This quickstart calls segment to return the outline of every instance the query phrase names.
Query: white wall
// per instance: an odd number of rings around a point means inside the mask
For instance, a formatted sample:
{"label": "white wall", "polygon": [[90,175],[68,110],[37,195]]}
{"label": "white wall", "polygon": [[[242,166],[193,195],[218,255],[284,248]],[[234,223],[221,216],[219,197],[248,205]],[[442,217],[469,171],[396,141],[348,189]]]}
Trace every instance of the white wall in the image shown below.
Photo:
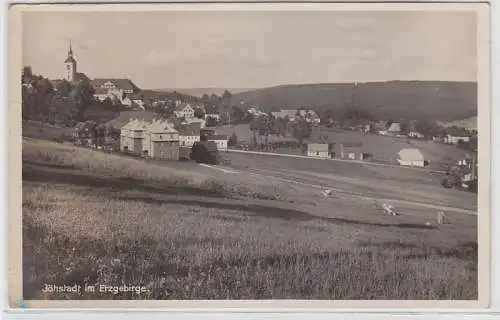
{"label": "white wall", "polygon": [[180,146],[183,147],[192,147],[195,142],[200,141],[200,136],[186,136],[180,135],[179,138]]}
{"label": "white wall", "polygon": [[400,165],[405,166],[423,167],[424,167],[424,160],[403,160],[399,159],[398,161]]}
{"label": "white wall", "polygon": [[307,152],[307,156],[311,157],[322,158],[329,158],[328,151],[323,151],[325,152],[319,151],[321,152],[312,151],[308,150]]}

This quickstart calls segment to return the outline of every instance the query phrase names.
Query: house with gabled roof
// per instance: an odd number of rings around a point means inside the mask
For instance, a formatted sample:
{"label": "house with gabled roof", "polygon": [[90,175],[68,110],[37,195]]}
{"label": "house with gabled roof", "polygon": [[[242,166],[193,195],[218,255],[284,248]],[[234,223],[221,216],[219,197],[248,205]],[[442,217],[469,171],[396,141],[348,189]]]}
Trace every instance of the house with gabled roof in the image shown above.
{"label": "house with gabled roof", "polygon": [[179,133],[179,143],[181,147],[192,147],[195,142],[199,142],[200,140],[200,134],[201,124],[199,123],[190,123],[188,124],[184,123],[180,125],[178,129]]}
{"label": "house with gabled roof", "polygon": [[139,155],[143,154],[144,145],[144,141],[146,137],[146,131],[150,124],[142,119],[132,119],[128,124],[124,126],[126,133],[126,143],[124,147],[124,151],[132,154]]}
{"label": "house with gabled roof", "polygon": [[166,121],[153,119],[153,122],[148,127],[146,133],[145,141],[144,156],[157,159],[170,160],[179,160],[179,132],[175,129],[173,124]]}
{"label": "house with gabled roof", "polygon": [[190,119],[194,117],[194,110],[189,103],[179,103],[174,109],[174,113],[176,117],[181,118]]}

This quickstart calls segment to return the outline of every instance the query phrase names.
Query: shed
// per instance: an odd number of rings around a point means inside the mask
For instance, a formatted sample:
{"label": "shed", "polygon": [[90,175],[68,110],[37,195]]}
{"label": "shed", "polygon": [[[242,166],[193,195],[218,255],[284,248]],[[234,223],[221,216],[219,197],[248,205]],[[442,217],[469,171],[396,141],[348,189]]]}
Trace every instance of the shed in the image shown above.
{"label": "shed", "polygon": [[405,166],[420,167],[424,167],[425,165],[425,161],[424,156],[419,149],[415,148],[407,148],[400,150],[398,154],[399,158],[397,159],[400,165]]}

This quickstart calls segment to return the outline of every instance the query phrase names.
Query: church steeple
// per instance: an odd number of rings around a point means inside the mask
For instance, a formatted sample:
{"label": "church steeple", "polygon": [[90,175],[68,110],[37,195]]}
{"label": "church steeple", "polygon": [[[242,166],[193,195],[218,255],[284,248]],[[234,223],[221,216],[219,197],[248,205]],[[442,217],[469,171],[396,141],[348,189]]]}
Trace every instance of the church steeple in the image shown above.
{"label": "church steeple", "polygon": [[77,65],[76,61],[73,56],[73,53],[71,41],[70,41],[68,53],[68,55],[65,61],[64,60],[65,68],[65,75],[64,77],[67,81],[72,82],[75,80]]}

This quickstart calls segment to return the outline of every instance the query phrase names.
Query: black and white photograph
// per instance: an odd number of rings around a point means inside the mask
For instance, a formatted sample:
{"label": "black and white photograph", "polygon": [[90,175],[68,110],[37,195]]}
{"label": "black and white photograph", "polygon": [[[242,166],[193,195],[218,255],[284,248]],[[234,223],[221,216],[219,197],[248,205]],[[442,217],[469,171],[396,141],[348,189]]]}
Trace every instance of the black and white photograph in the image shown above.
{"label": "black and white photograph", "polygon": [[274,300],[346,301],[373,300],[477,301],[487,297],[488,277],[488,229],[489,173],[489,101],[481,96],[488,87],[487,71],[482,66],[487,39],[481,32],[480,19],[487,11],[482,5],[442,6],[364,5],[317,9],[312,5],[247,5],[245,10],[229,5],[151,5],[136,9],[124,4],[109,8],[93,5],[22,6],[19,12],[19,67],[12,68],[18,92],[19,136],[19,198],[19,232],[19,301],[100,300]]}

